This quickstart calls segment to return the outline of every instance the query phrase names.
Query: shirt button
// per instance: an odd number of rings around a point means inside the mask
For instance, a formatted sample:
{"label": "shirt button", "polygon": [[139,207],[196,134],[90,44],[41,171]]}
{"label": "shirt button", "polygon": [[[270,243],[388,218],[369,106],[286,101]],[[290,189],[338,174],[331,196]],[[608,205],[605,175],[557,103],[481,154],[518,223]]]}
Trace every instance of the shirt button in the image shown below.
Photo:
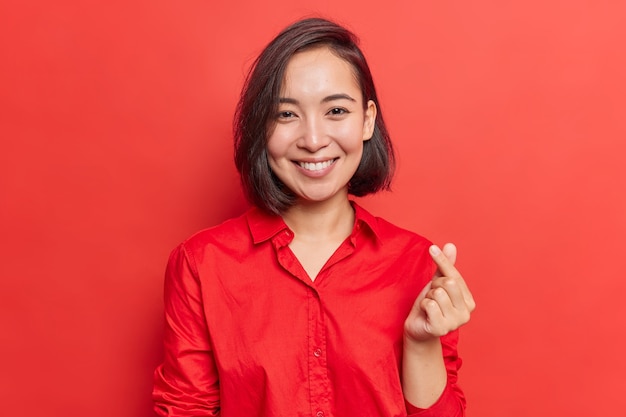
{"label": "shirt button", "polygon": [[316,413],[316,417],[323,417],[324,415],[325,414],[321,411],[319,411]]}
{"label": "shirt button", "polygon": [[[321,349],[315,349],[313,353],[315,357],[320,357],[322,353]],[[320,413],[322,412],[318,412],[318,416],[319,414]],[[323,416],[323,413],[322,414]]]}

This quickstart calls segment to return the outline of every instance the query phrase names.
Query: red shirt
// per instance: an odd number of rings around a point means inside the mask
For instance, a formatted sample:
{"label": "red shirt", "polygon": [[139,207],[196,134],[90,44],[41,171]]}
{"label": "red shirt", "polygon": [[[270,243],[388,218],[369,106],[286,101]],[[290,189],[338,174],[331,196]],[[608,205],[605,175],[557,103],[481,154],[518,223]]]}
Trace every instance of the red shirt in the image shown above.
{"label": "red shirt", "polygon": [[279,216],[270,216],[254,208],[242,216],[196,234],[173,251],[168,264],[165,282],[165,359],[155,372],[154,400],[156,413],[161,416],[284,417],[307,416],[311,417],[394,416],[462,416],[466,401],[457,385],[457,372],[461,362],[457,355],[458,332],[441,338],[449,382],[439,400],[430,409],[418,409],[404,401],[401,383],[403,324],[419,292],[432,277],[435,267],[428,253],[430,241],[373,216],[354,203],[356,217],[353,231],[326,263],[314,281],[310,279],[289,247],[294,234]]}

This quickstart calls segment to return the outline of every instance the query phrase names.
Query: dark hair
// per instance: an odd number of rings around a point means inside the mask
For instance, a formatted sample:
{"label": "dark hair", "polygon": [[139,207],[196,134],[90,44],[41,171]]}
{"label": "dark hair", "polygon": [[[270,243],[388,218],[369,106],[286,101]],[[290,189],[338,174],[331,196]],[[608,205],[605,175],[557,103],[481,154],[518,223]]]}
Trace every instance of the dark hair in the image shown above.
{"label": "dark hair", "polygon": [[285,70],[290,59],[295,53],[321,46],[328,47],[332,52],[352,65],[363,96],[364,108],[371,99],[378,107],[372,139],[365,141],[361,161],[348,186],[349,193],[356,196],[362,196],[389,188],[395,167],[395,159],[392,146],[377,97],[372,76],[364,55],[358,46],[358,39],[353,33],[333,22],[318,18],[309,18],[294,23],[286,28],[269,43],[255,61],[245,81],[236,110],[234,121],[235,162],[246,195],[253,204],[272,213],[280,214],[295,202],[295,195],[272,173],[267,156],[267,140],[274,126],[274,117],[278,108],[280,92]]}

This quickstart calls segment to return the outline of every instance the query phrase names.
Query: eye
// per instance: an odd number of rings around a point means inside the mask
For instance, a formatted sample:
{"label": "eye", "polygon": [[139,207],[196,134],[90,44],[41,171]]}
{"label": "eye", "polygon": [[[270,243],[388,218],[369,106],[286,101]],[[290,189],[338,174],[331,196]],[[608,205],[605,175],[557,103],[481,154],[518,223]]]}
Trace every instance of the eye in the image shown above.
{"label": "eye", "polygon": [[288,120],[296,117],[296,115],[294,112],[288,111],[279,111],[277,115],[277,119],[282,120]]}
{"label": "eye", "polygon": [[339,116],[349,113],[347,112],[349,111],[344,108],[339,107],[335,108],[332,108],[328,113],[329,115],[334,116]]}

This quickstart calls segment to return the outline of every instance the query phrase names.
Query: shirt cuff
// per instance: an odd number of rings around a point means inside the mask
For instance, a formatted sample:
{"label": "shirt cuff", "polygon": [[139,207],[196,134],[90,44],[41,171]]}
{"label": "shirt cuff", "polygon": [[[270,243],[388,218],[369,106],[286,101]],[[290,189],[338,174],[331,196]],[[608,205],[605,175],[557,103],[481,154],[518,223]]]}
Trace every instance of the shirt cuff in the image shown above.
{"label": "shirt cuff", "polygon": [[464,416],[464,407],[452,388],[447,384],[440,397],[433,405],[426,409],[416,407],[405,400],[406,409],[407,409],[408,416],[433,417],[447,416],[448,417],[459,417]]}

